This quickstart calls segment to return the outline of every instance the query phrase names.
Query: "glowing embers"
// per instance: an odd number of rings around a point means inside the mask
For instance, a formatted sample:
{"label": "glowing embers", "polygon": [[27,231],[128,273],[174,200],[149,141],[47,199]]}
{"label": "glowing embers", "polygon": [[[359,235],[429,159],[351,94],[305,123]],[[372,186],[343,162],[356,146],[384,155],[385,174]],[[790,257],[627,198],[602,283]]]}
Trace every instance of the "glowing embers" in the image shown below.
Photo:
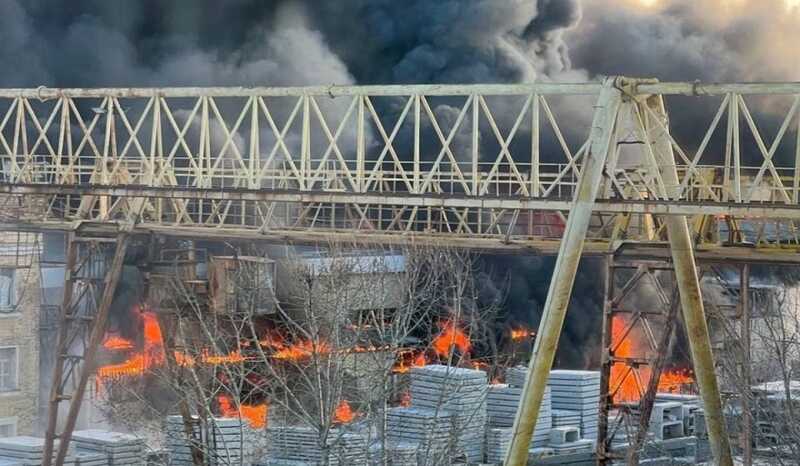
{"label": "glowing embers", "polygon": [[460,354],[465,355],[469,353],[471,346],[470,336],[453,320],[446,320],[439,323],[440,333],[432,340],[432,347],[438,356],[443,357],[448,357],[456,349]]}
{"label": "glowing embers", "polygon": [[533,339],[536,334],[536,332],[523,326],[519,327],[515,327],[510,330],[510,336],[512,341],[517,342],[521,342]]}
{"label": "glowing embers", "polygon": [[[644,365],[635,368],[623,362],[617,362],[611,366],[609,389],[614,395],[614,402],[638,402],[646,390],[652,375],[652,368]],[[628,324],[625,319],[616,314],[612,321],[612,344],[614,357],[635,359],[645,354],[647,346],[635,329],[628,329]],[[685,392],[693,388],[695,381],[693,372],[689,369],[672,368],[663,370],[659,378],[657,392]]]}
{"label": "glowing embers", "polygon": [[269,406],[265,401],[259,404],[250,404],[240,403],[237,409],[236,404],[230,396],[221,393],[217,398],[220,412],[223,416],[239,418],[246,420],[249,426],[256,429],[267,427]]}

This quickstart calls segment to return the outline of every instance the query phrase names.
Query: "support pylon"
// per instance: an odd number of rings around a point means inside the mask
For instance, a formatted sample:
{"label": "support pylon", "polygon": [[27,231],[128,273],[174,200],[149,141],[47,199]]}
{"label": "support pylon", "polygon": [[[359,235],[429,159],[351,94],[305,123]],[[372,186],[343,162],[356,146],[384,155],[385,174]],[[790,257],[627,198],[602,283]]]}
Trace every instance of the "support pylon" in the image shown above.
{"label": "support pylon", "polygon": [[586,154],[565,229],[533,351],[519,407],[515,419],[511,444],[505,462],[505,466],[522,466],[527,462],[529,447],[564,321],[591,216],[592,209],[600,187],[607,157],[613,146],[618,112],[622,101],[620,90],[616,87],[618,78],[607,78],[599,97],[592,125],[590,149]]}

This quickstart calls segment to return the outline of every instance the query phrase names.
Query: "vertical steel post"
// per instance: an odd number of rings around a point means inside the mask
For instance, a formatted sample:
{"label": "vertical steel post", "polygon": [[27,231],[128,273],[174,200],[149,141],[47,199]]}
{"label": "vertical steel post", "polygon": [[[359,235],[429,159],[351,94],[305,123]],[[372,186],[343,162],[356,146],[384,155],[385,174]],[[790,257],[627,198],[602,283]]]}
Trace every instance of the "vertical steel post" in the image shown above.
{"label": "vertical steel post", "polygon": [[[682,311],[686,326],[695,373],[703,402],[711,449],[718,466],[732,466],[733,462],[723,414],[721,397],[715,371],[714,362],[694,254],[694,245],[686,217],[671,215],[664,218],[674,266],[675,276],[678,286]],[[642,100],[643,111],[648,117],[644,119],[649,138],[655,148],[655,152],[660,159],[661,174],[664,184],[665,195],[670,199],[679,199],[681,195],[681,183],[678,175],[671,138],[668,133],[669,124],[662,96],[651,96]]]}
{"label": "vertical steel post", "polygon": [[612,318],[615,283],[615,272],[614,257],[613,253],[606,256],[606,269],[601,342],[601,366],[600,393],[598,427],[596,448],[597,464],[601,466],[610,463],[608,435],[609,419],[609,412],[613,401],[610,391],[610,375],[613,363],[610,352],[612,341]]}
{"label": "vertical steel post", "polygon": [[742,405],[742,453],[744,466],[752,466],[753,462],[752,437],[751,375],[751,356],[750,285],[750,264],[744,264],[741,269],[740,286],[741,321],[741,339],[743,347],[742,368],[742,391],[741,395]]}
{"label": "vertical steel post", "polygon": [[606,78],[597,103],[591,130],[591,145],[584,158],[581,172],[565,229],[533,351],[521,398],[520,405],[515,418],[512,441],[505,460],[505,466],[522,466],[527,462],[530,443],[535,427],[542,400],[562,329],[586,235],[608,155],[613,145],[618,113],[621,102],[621,93],[616,86],[618,78]]}

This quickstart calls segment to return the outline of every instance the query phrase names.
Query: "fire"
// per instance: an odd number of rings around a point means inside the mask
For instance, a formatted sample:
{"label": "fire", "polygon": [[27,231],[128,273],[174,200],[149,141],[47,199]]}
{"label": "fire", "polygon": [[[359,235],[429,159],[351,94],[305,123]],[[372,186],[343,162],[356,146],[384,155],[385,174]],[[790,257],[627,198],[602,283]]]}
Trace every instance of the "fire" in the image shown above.
{"label": "fire", "polygon": [[231,397],[223,394],[219,394],[217,399],[221,414],[227,417],[234,417],[246,420],[251,428],[258,429],[267,427],[268,413],[268,405],[266,402],[254,405],[241,403],[237,409]]}
{"label": "fire", "polygon": [[127,350],[133,348],[133,342],[120,336],[112,334],[106,337],[103,342],[102,346],[107,349],[113,351]]}
{"label": "fire", "polygon": [[[240,363],[245,361],[248,359],[242,355],[240,351],[234,351],[226,355],[211,355],[205,352],[202,359],[204,363],[215,365],[230,363]],[[176,356],[176,360],[178,359]]]}
{"label": "fire", "polygon": [[334,423],[346,424],[351,422],[357,417],[358,413],[353,410],[347,400],[342,400],[338,405],[335,410],[334,415]]}
{"label": "fire", "polygon": [[511,329],[510,334],[511,339],[515,342],[519,342],[524,341],[530,338],[535,337],[536,333],[528,328],[521,327]]}
{"label": "fire", "polygon": [[462,354],[466,354],[470,351],[471,343],[469,336],[452,321],[448,320],[439,324],[441,331],[434,339],[432,343],[433,348],[437,355],[445,357],[450,355],[452,349],[455,348]]}
{"label": "fire", "polygon": [[397,363],[393,368],[392,371],[396,373],[408,373],[412,367],[423,367],[427,365],[427,361],[425,353],[420,351],[414,356],[414,350],[400,350],[399,359]]}
{"label": "fire", "polygon": [[[646,390],[652,375],[651,367],[639,367],[638,372],[630,370],[625,364],[618,363],[611,366],[610,390],[617,390],[614,402],[633,402],[638,401]],[[637,335],[633,329],[623,338],[623,333],[628,325],[623,318],[615,317],[612,322],[612,342],[617,345],[614,353],[615,357],[633,357],[644,352],[638,349],[644,346],[637,341]],[[685,369],[671,369],[662,371],[657,388],[658,392],[678,392],[694,384],[694,376],[691,370]]]}
{"label": "fire", "polygon": [[[128,376],[137,376],[142,375],[152,368],[163,366],[166,359],[166,355],[162,338],[162,333],[157,315],[151,311],[142,311],[139,315],[142,320],[143,330],[143,350],[134,354],[124,362],[116,364],[109,364],[98,368],[97,373],[98,378],[116,378]],[[199,358],[202,363],[212,365],[243,363],[247,358],[238,351],[233,351],[227,354],[219,355],[204,351]],[[127,349],[133,349],[133,342],[111,334],[104,341],[103,346],[110,350]],[[196,364],[196,358],[191,355],[175,350],[174,355],[176,363],[181,366],[190,367]]]}
{"label": "fire", "polygon": [[303,340],[289,345],[283,345],[273,354],[273,358],[286,360],[297,361],[308,359],[315,355],[326,354],[330,352],[330,348],[329,345],[323,342],[314,342],[310,340]]}
{"label": "fire", "polygon": [[669,370],[663,371],[659,379],[658,387],[658,391],[664,393],[675,393],[683,391],[688,386],[692,386],[695,382],[693,370],[687,369],[671,369]]}

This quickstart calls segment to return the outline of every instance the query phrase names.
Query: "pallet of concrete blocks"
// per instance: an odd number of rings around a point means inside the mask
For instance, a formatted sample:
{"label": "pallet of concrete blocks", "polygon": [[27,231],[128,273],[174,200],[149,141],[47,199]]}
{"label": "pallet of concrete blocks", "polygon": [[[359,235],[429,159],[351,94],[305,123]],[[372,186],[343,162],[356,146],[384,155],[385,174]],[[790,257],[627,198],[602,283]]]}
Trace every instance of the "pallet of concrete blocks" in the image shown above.
{"label": "pallet of concrete blocks", "polygon": [[[17,436],[0,439],[0,458],[9,462],[15,462],[21,466],[40,466],[44,458],[44,438],[25,436]],[[65,466],[75,466],[74,448],[70,444],[64,463]],[[53,458],[55,458],[58,448],[58,442],[56,441],[54,447]]]}
{"label": "pallet of concrete blocks", "polygon": [[655,434],[656,439],[661,440],[666,440],[684,437],[684,412],[683,405],[679,402],[659,402],[653,404],[650,420],[650,431]]}
{"label": "pallet of concrete blocks", "polygon": [[483,371],[439,365],[412,368],[410,376],[411,384],[410,390],[412,406],[450,412],[452,416],[452,437],[455,441],[451,452],[454,456],[465,455],[468,462],[478,462],[483,456],[483,442],[486,419],[487,376]]}
{"label": "pallet of concrete blocks", "polygon": [[221,465],[237,464],[241,463],[242,454],[242,450],[244,443],[244,431],[245,427],[240,419],[236,418],[211,418],[208,423],[207,436],[207,443],[209,447],[210,466]]}
{"label": "pallet of concrete blocks", "polygon": [[548,385],[551,389],[551,402],[553,409],[578,411],[582,417],[579,426],[583,439],[595,439],[597,434],[598,413],[599,409],[600,374],[596,371],[552,370],[548,380]]}
{"label": "pallet of concrete blocks", "polygon": [[[419,445],[417,443],[397,441],[391,441],[386,443],[386,449],[385,453],[386,463],[390,466],[417,466],[418,464]],[[380,458],[380,454],[375,454],[374,458]]]}
{"label": "pallet of concrete blocks", "polygon": [[509,427],[499,428],[489,427],[486,431],[486,461],[493,464],[502,463],[510,446],[513,435],[513,429]]}
{"label": "pallet of concrete blocks", "polygon": [[452,443],[452,432],[453,421],[451,413],[441,410],[413,407],[397,407],[390,409],[387,413],[387,436],[389,441],[395,443],[404,443],[416,445],[418,464],[436,464],[449,456],[448,448]]}
{"label": "pallet of concrete blocks", "polygon": [[145,447],[144,440],[133,435],[96,429],[90,430],[82,430],[73,432],[72,439],[72,443],[78,450],[101,453],[107,456],[109,466],[130,465],[141,465],[143,462]]}
{"label": "pallet of concrete blocks", "polygon": [[552,449],[556,455],[570,454],[591,451],[594,447],[594,441],[587,439],[581,439],[580,429],[576,427],[558,427],[551,429],[550,434],[548,447]]}
{"label": "pallet of concrete blocks", "polygon": [[189,466],[193,465],[192,452],[192,446],[197,446],[205,454],[205,449],[202,440],[198,416],[192,416],[190,429],[192,428],[191,439],[187,434],[182,416],[174,415],[166,418],[166,448],[168,452],[171,466]]}
{"label": "pallet of concrete blocks", "polygon": [[[522,388],[501,384],[488,385],[487,402],[486,400],[488,425],[492,427],[512,427],[521,396]],[[546,445],[552,423],[551,394],[549,387],[546,387],[537,418],[536,428],[532,437],[532,446],[538,448]]]}
{"label": "pallet of concrete blocks", "polygon": [[581,418],[581,412],[579,411],[566,410],[556,409],[552,409],[552,427],[559,427],[580,426]]}
{"label": "pallet of concrete blocks", "polygon": [[527,376],[528,368],[520,365],[507,369],[505,377],[506,381],[510,386],[519,388],[523,388],[526,376]]}
{"label": "pallet of concrete blocks", "polygon": [[367,465],[367,437],[365,433],[355,430],[336,428],[330,430],[327,435],[326,443],[327,457],[320,445],[319,432],[315,429],[303,426],[280,426],[266,429],[269,440],[268,457],[261,461],[266,461],[270,464],[287,461],[305,463],[312,465],[318,465],[325,464],[330,466],[349,465]]}
{"label": "pallet of concrete blocks", "polygon": [[109,466],[109,462],[107,454],[104,453],[77,449],[75,455],[75,466]]}

